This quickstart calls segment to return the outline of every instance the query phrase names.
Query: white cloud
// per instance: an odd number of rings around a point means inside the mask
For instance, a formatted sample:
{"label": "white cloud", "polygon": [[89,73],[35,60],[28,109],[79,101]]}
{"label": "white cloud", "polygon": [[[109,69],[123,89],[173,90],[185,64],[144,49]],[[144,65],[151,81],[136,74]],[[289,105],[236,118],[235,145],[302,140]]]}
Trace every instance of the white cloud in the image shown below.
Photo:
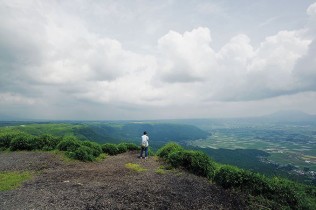
{"label": "white cloud", "polygon": [[[260,47],[256,50],[255,55],[253,59],[249,64],[248,68],[249,74],[249,82],[251,81],[258,86],[259,89],[267,90],[267,92],[271,91],[272,94],[282,94],[282,92],[286,93],[288,91],[296,91],[296,78],[292,75],[294,66],[298,59],[302,57],[307,52],[308,46],[311,41],[303,38],[299,32],[295,31],[282,31],[277,34],[273,36],[267,37],[264,42],[261,43]],[[256,94],[256,89],[254,89],[254,94]],[[260,92],[257,94],[260,95]]]}
{"label": "white cloud", "polygon": [[309,16],[316,18],[316,3],[311,4],[309,7],[308,7],[306,11]]}
{"label": "white cloud", "polygon": [[[245,101],[268,100],[274,97],[316,90],[316,78],[315,26],[316,3],[309,6],[306,12],[309,18],[305,27],[294,30],[280,30],[275,34],[267,37],[260,43],[253,44],[250,36],[239,32],[217,50],[212,46],[217,42],[211,35],[212,28],[208,26],[202,27],[197,25],[182,33],[175,29],[164,28],[164,18],[155,21],[160,23],[158,28],[149,24],[155,17],[146,18],[152,11],[156,14],[174,4],[164,3],[160,10],[148,3],[134,12],[125,5],[118,3],[95,3],[91,6],[85,1],[73,3],[62,2],[18,1],[2,1],[0,6],[0,96],[2,104],[15,104],[39,105],[46,101],[46,107],[50,103],[65,101],[75,103],[82,101],[110,106],[143,107],[165,110],[176,107],[180,110],[191,109],[192,114],[202,106],[203,113],[207,112],[207,107],[219,103],[219,108],[226,103],[241,103]],[[148,43],[135,42],[136,50],[123,44],[137,40],[133,31],[137,21],[143,24],[138,29],[139,37],[146,37],[164,29],[165,33],[158,38],[157,44],[148,47]],[[221,13],[222,9],[216,5],[203,3],[191,9],[209,15]],[[112,33],[108,32],[117,24],[118,30]],[[133,20],[135,25],[129,25]]]}
{"label": "white cloud", "polygon": [[241,89],[239,88],[246,86],[247,66],[251,60],[254,56],[254,50],[250,43],[250,38],[243,34],[239,34],[231,39],[227,44],[222,47],[216,55],[217,61],[219,64],[219,70],[212,83],[208,84],[208,89],[212,94],[208,96],[212,100],[225,100],[230,99],[241,94],[237,92]]}
{"label": "white cloud", "polygon": [[171,31],[163,37],[159,39],[158,44],[158,48],[162,57],[160,63],[160,67],[158,75],[163,80],[170,83],[177,82],[191,82],[205,80],[208,78],[209,71],[216,68],[215,58],[215,54],[210,46],[211,40],[210,32],[208,28],[198,27],[200,28],[195,29],[190,32],[186,32],[183,34],[173,31]]}
{"label": "white cloud", "polygon": [[307,90],[311,90],[316,91],[316,44],[316,40],[312,40],[314,41],[309,45],[309,48],[307,52],[304,56],[300,58],[296,64],[294,69],[293,74],[295,77],[299,78],[298,85],[302,90],[302,91]]}
{"label": "white cloud", "polygon": [[[248,35],[240,34],[234,37],[216,53],[211,47],[211,38],[209,29],[205,28],[198,28],[183,34],[175,32],[170,32],[159,40],[158,46],[163,57],[163,59],[158,68],[158,75],[168,88],[170,94],[173,90],[188,93],[192,97],[186,98],[191,100],[195,97],[199,100],[253,100],[272,97],[302,91],[297,83],[299,79],[293,75],[294,66],[299,59],[306,54],[311,40],[304,38],[303,31],[281,31],[276,35],[268,37],[260,44],[258,48],[254,48],[250,43]],[[191,83],[188,86],[182,83]],[[181,93],[177,98],[182,97]]]}

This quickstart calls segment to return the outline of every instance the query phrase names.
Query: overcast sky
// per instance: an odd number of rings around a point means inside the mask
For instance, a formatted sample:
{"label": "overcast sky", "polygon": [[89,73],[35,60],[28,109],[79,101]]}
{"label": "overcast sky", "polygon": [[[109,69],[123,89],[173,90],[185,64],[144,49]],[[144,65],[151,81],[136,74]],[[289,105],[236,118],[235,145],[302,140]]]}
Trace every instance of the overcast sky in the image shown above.
{"label": "overcast sky", "polygon": [[86,120],[198,118],[259,116],[281,110],[297,110],[316,115],[316,2],[311,0],[185,0],[156,1],[152,0],[46,0],[0,0],[0,117],[9,116],[25,119],[75,119]]}

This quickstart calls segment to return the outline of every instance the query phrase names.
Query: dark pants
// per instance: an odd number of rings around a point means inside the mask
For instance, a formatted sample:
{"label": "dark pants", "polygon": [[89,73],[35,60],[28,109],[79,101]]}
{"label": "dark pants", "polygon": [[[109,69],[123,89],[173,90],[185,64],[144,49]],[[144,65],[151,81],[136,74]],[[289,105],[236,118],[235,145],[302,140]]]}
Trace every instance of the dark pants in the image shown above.
{"label": "dark pants", "polygon": [[148,147],[141,147],[141,150],[140,157],[144,156],[143,155],[144,150],[145,152],[145,157],[148,157]]}

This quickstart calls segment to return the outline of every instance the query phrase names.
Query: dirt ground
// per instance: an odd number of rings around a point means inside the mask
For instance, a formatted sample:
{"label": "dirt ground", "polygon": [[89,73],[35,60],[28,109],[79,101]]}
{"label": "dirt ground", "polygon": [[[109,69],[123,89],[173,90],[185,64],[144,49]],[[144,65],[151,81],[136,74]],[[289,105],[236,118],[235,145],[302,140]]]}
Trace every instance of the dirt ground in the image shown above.
{"label": "dirt ground", "polygon": [[[97,210],[104,209],[219,209],[248,209],[243,199],[239,196],[210,183],[207,179],[193,175],[184,171],[178,170],[167,171],[165,174],[160,174],[155,171],[164,163],[151,156],[146,160],[137,158],[137,152],[130,152],[114,156],[109,156],[104,160],[96,163],[72,162],[63,162],[59,155],[43,152],[12,152],[8,153],[0,153],[0,171],[18,171],[29,170],[35,173],[34,178],[24,183],[19,189],[0,192],[0,210],[36,209],[93,209]],[[125,167],[125,163],[136,163],[148,170],[143,172],[137,172]]]}

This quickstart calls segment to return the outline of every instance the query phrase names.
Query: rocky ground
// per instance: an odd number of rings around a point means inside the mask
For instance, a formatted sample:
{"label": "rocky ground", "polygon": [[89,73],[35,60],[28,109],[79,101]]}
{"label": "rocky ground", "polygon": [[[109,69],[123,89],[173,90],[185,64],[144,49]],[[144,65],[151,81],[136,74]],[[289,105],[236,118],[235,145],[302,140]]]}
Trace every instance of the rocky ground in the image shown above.
{"label": "rocky ground", "polygon": [[[230,192],[210,183],[207,179],[193,175],[184,171],[178,170],[166,171],[166,174],[161,174],[156,171],[163,163],[152,156],[146,160],[137,158],[136,152],[130,152],[114,156],[109,156],[103,161],[91,163],[77,162],[66,162],[61,160],[60,156],[52,153],[42,152],[10,152],[8,153],[0,153],[0,171],[20,171],[27,170],[35,172],[34,178],[24,183],[19,189],[0,192],[0,209],[6,210],[33,209],[138,209],[247,209],[246,203],[241,196]],[[148,171],[137,172],[125,167],[125,163],[135,163],[140,165]]]}

